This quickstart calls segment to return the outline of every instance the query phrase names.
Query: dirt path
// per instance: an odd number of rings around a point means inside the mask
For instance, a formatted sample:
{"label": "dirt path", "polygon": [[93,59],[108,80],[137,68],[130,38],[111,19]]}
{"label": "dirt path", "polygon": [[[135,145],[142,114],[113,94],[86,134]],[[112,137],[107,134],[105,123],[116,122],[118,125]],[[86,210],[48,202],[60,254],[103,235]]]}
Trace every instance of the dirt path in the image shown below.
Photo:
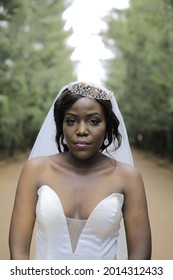
{"label": "dirt path", "polygon": [[[145,185],[149,211],[153,241],[153,252],[152,259],[173,259],[173,224],[172,220],[173,208],[173,165],[168,165],[165,161],[159,160],[152,155],[134,150],[133,153],[136,165],[142,173]],[[0,162],[0,234],[0,260],[9,259],[8,242],[8,234],[11,215],[17,182],[24,162],[27,156],[19,156],[21,157],[12,162],[4,163]]]}
{"label": "dirt path", "polygon": [[139,168],[143,176],[146,192],[148,204],[150,220],[152,235],[153,251],[152,258],[157,260],[162,259],[168,260],[169,259],[173,260],[173,217],[172,219],[173,211],[173,165],[171,165],[164,160],[160,160],[152,155],[134,150],[133,153],[136,166]]}

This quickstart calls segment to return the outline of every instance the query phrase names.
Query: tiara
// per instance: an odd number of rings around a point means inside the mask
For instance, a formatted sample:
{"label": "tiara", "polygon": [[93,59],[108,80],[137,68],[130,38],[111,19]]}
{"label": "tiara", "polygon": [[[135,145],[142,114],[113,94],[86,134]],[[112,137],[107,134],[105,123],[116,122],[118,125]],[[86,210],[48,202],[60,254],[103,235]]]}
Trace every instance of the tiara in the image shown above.
{"label": "tiara", "polygon": [[67,87],[70,92],[74,93],[79,94],[86,97],[105,100],[110,100],[113,95],[113,92],[105,88],[99,86],[99,87],[95,85],[90,83],[80,82],[73,82],[69,84],[68,87]]}

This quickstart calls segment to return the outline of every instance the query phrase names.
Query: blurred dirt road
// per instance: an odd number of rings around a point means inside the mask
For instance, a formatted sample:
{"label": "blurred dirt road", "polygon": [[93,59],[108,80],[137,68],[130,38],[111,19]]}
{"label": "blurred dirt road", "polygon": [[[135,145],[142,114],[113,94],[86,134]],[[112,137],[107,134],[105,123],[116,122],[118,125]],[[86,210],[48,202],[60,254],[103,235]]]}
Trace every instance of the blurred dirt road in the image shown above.
{"label": "blurred dirt road", "polygon": [[[135,150],[133,150],[133,154],[136,166],[139,168],[143,176],[146,192],[148,204],[152,235],[153,248],[152,259],[159,260],[173,260],[173,217],[172,219],[173,211],[173,166],[165,161],[161,160],[150,154]],[[27,157],[27,155],[22,155],[11,161],[0,162],[0,260],[9,260],[8,239],[9,225],[12,211],[16,187],[17,183],[23,164]]]}

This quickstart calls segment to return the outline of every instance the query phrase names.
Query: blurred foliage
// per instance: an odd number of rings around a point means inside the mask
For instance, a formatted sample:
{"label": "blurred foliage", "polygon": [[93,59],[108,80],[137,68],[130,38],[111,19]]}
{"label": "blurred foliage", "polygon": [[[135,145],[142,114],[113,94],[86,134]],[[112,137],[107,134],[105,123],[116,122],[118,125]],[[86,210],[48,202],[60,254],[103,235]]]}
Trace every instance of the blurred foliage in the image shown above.
{"label": "blurred foliage", "polygon": [[26,149],[32,145],[41,124],[50,106],[56,95],[56,93],[62,86],[75,78],[73,70],[73,66],[70,58],[72,50],[67,44],[67,40],[71,34],[71,31],[65,31],[62,15],[66,8],[65,1],[61,0],[5,0],[0,2],[0,97],[0,151],[6,150],[11,153],[16,149]]}
{"label": "blurred foliage", "polygon": [[169,155],[173,160],[173,0],[130,0],[130,9],[124,10],[113,10],[106,20],[108,24],[108,28],[106,32],[102,34],[104,42],[112,51],[116,55],[107,64],[107,86],[112,89],[115,93],[126,123],[131,141],[132,143],[144,148],[152,150],[162,155]]}

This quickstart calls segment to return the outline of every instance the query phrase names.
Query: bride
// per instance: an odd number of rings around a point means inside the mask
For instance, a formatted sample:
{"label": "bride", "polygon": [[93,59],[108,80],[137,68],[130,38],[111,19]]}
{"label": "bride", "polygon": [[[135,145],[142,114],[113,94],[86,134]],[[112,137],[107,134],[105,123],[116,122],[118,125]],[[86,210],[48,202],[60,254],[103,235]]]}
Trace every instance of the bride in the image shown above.
{"label": "bride", "polygon": [[36,259],[127,259],[151,259],[151,237],[146,198],[142,178],[138,170],[134,167],[125,126],[113,94],[105,88],[84,82],[74,82],[62,87],[45,120],[34,145],[29,159],[24,166],[18,184],[11,222],[9,239],[11,259],[29,259],[31,241],[34,227],[36,223]]}

